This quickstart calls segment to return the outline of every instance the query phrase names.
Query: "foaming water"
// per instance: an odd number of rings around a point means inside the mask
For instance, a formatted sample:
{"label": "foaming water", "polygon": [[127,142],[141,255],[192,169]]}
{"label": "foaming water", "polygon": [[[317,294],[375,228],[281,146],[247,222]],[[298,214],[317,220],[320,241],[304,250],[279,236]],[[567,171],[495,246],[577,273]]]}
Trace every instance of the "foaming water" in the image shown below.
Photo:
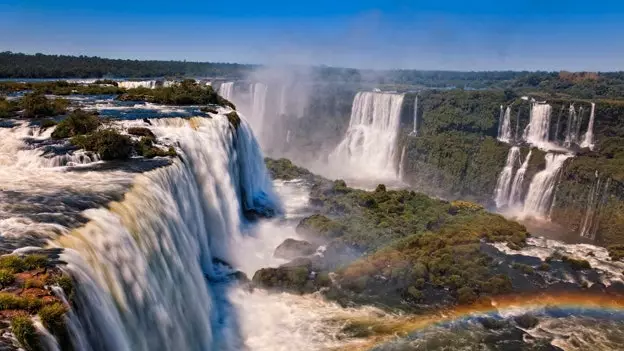
{"label": "foaming water", "polygon": [[391,93],[361,92],[356,95],[353,103],[349,127],[343,140],[329,156],[330,167],[338,177],[356,178],[391,179],[396,179],[397,175],[396,159],[400,156],[396,154],[398,129],[400,121],[400,114],[404,95]]}

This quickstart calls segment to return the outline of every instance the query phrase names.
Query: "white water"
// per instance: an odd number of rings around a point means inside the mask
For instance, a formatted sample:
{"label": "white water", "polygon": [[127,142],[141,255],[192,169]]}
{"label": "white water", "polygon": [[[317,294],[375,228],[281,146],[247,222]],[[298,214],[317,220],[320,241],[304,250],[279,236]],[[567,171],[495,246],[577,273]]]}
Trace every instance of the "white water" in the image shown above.
{"label": "white water", "polygon": [[398,179],[402,181],[404,180],[405,172],[405,165],[406,159],[405,161],[406,151],[406,146],[403,146],[399,163],[398,178]]}
{"label": "white water", "polygon": [[356,95],[353,103],[349,127],[343,140],[329,156],[329,161],[335,170],[339,170],[337,175],[358,178],[369,178],[378,179],[383,178],[396,179],[396,148],[401,109],[404,95],[391,93],[369,92],[361,92]]}
{"label": "white water", "polygon": [[593,133],[595,116],[595,103],[591,102],[591,110],[589,122],[588,126],[587,131],[584,136],[583,142],[581,143],[581,147],[586,148],[590,148],[592,151],[594,147]]}
{"label": "white water", "polygon": [[513,138],[512,134],[511,121],[511,109],[509,106],[506,108],[504,113],[502,113],[502,105],[501,108],[501,118],[500,123],[498,140],[507,143],[511,142]]}
{"label": "white water", "polygon": [[529,143],[540,148],[545,148],[550,149],[549,140],[549,131],[552,108],[549,104],[544,103],[532,102],[530,121],[524,132],[524,140]]}
{"label": "white water", "polygon": [[216,115],[209,119],[194,118],[190,120],[176,119],[152,120],[154,133],[160,138],[178,141],[182,161],[137,177],[132,191],[121,202],[110,205],[110,209],[89,210],[84,213],[90,220],[89,224],[60,241],[61,245],[72,249],[63,254],[63,259],[69,263],[68,268],[79,281],[79,304],[90,308],[77,308],[81,325],[85,326],[90,343],[95,349],[118,350],[184,350],[239,349],[240,341],[235,338],[218,338],[212,336],[225,330],[237,330],[235,318],[222,311],[224,304],[221,289],[217,294],[205,277],[218,280],[219,272],[214,269],[212,261],[216,257],[237,267],[245,259],[244,254],[234,250],[243,239],[246,223],[242,215],[245,209],[263,213],[280,210],[258,146],[244,121],[235,134],[225,116]]}
{"label": "white water", "polygon": [[532,180],[524,204],[523,215],[541,218],[545,218],[552,202],[553,192],[556,185],[557,177],[565,161],[573,155],[561,154],[547,153],[545,157],[546,164],[545,169],[537,173]]}
{"label": "white water", "polygon": [[413,126],[413,130],[410,134],[410,135],[415,136],[417,135],[417,131],[418,115],[418,96],[415,97],[414,107]]}
{"label": "white water", "polygon": [[268,86],[262,83],[254,83],[250,86],[251,102],[251,109],[246,114],[255,134],[262,140],[263,135],[263,131],[265,128],[270,128],[270,126],[265,126],[265,120]]}
{"label": "white water", "polygon": [[234,86],[234,82],[223,82],[219,87],[218,94],[222,96],[224,98],[228,100],[232,101],[233,97]]}
{"label": "white water", "polygon": [[152,80],[148,80],[144,81],[119,81],[118,84],[119,87],[127,89],[132,89],[141,87],[145,88],[154,89],[156,86],[156,81]]}
{"label": "white water", "polygon": [[520,148],[515,146],[510,148],[505,166],[501,172],[498,178],[494,198],[497,208],[502,208],[510,203],[510,194],[513,177],[513,172],[514,168],[518,161],[520,154]]}
{"label": "white water", "polygon": [[526,171],[532,154],[532,150],[530,150],[522,164],[520,168],[516,172],[510,191],[508,205],[511,207],[516,207],[522,203],[523,195],[523,188]]}

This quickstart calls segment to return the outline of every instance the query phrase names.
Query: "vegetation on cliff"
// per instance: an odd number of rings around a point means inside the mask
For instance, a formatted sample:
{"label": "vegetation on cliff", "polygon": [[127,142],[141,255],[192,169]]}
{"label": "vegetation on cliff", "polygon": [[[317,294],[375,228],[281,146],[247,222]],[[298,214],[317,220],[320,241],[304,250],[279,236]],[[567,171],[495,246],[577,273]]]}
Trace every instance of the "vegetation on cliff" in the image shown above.
{"label": "vegetation on cliff", "polygon": [[181,82],[173,86],[167,87],[161,87],[153,89],[143,88],[128,89],[127,92],[117,98],[124,101],[142,101],[154,103],[173,105],[215,105],[226,106],[235,109],[234,104],[217,94],[211,86],[201,85],[194,80],[190,79]]}

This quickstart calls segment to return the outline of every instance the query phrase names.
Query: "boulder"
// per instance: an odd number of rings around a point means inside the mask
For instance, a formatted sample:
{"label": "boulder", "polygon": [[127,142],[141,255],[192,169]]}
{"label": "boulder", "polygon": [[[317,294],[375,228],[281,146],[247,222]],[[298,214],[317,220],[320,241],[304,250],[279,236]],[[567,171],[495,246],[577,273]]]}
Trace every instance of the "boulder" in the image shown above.
{"label": "boulder", "polygon": [[317,246],[314,245],[306,241],[292,239],[288,238],[283,242],[276,248],[274,253],[274,257],[279,258],[291,260],[298,257],[303,257],[308,256],[316,252]]}

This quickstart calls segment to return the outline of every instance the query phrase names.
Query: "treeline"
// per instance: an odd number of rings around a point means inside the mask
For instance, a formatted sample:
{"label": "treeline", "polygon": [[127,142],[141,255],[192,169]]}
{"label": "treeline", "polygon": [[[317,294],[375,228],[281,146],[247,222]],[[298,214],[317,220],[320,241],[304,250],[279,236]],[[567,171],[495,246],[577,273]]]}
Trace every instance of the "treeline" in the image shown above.
{"label": "treeline", "polygon": [[255,66],[231,63],[210,63],[178,61],[150,61],[111,59],[97,57],[37,54],[31,55],[3,51],[0,55],[0,77],[5,78],[86,78],[119,77],[130,78],[176,76],[211,76],[235,79],[241,78]]}

